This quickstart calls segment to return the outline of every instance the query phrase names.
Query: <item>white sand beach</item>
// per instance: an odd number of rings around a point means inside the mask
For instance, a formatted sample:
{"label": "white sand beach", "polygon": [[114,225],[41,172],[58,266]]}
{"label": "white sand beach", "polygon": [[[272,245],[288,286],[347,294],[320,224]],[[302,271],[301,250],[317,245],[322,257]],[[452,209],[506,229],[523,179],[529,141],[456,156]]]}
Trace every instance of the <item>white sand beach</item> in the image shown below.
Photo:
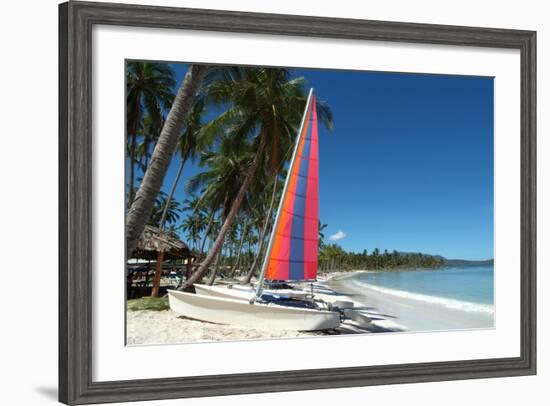
{"label": "white sand beach", "polygon": [[340,300],[352,301],[356,307],[373,322],[369,325],[361,327],[351,321],[346,321],[337,329],[329,331],[311,332],[299,332],[288,330],[261,329],[208,323],[179,316],[170,310],[155,311],[151,310],[127,311],[127,345],[136,345],[175,344],[179,343],[225,341],[321,336],[344,334],[361,334],[415,331],[427,331],[457,329],[492,328],[493,315],[481,314],[474,317],[461,311],[449,309],[441,306],[386,294],[363,286],[359,288],[354,284],[352,272],[326,274],[314,284],[315,296],[329,302]]}
{"label": "white sand beach", "polygon": [[129,311],[127,319],[127,345],[134,345],[175,344],[179,343],[225,341],[256,339],[265,339],[316,335],[316,333],[305,333],[288,330],[258,329],[228,325],[216,324],[194,320],[179,316],[170,310],[158,311]]}

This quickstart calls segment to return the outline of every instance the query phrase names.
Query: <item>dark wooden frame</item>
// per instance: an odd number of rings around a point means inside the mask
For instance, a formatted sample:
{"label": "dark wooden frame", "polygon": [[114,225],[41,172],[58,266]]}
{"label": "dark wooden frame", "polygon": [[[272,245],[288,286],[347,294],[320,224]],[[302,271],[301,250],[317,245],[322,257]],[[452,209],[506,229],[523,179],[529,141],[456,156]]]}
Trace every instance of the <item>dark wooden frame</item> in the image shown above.
{"label": "dark wooden frame", "polygon": [[[536,32],[526,31],[327,18],[98,3],[70,2],[60,5],[59,12],[59,401],[69,404],[78,404],[255,393],[463,379],[526,375],[536,374]],[[521,54],[521,332],[521,355],[516,358],[484,359],[461,361],[324,369],[193,377],[103,382],[92,382],[91,267],[92,262],[91,231],[92,138],[91,130],[92,94],[91,71],[91,33],[93,24],[304,36],[364,40],[371,40],[519,49]]]}

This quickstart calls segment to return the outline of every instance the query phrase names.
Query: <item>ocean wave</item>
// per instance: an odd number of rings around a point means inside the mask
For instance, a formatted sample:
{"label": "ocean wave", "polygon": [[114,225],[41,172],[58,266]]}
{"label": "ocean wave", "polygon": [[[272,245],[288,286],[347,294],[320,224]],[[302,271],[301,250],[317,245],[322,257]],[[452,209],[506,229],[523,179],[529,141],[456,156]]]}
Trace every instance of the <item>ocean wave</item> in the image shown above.
{"label": "ocean wave", "polygon": [[484,304],[458,300],[459,299],[448,298],[418,293],[395,289],[383,287],[363,282],[354,278],[350,281],[358,288],[367,288],[378,292],[412,300],[443,306],[450,309],[469,312],[490,313],[494,313],[494,305],[490,304]]}

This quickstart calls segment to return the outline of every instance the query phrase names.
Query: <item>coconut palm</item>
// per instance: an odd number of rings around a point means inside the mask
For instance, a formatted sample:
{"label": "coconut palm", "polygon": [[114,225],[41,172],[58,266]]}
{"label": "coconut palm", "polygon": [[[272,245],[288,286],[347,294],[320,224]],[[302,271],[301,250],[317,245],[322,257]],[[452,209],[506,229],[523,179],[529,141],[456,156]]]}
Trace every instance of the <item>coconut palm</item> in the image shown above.
{"label": "coconut palm", "polygon": [[[240,190],[248,171],[248,166],[250,162],[250,158],[253,154],[250,145],[246,144],[243,139],[233,137],[226,133],[222,138],[218,150],[204,152],[201,157],[200,166],[208,169],[196,175],[189,180],[186,188],[189,193],[193,193],[201,190],[201,200],[212,207],[220,208],[219,218],[225,220],[230,215],[233,203],[238,197]],[[222,242],[217,252],[221,250]],[[222,225],[226,221],[220,221]]]}
{"label": "coconut palm", "polygon": [[[157,197],[149,223],[157,227],[163,229],[166,224],[170,224],[175,223],[180,219],[180,211],[181,211],[179,202],[175,200],[170,200],[168,203],[168,199],[165,193],[161,191]],[[161,228],[161,223],[163,227]]]}
{"label": "coconut palm", "polygon": [[[255,220],[258,225],[258,248],[252,264],[244,281],[244,283],[249,283],[256,272],[260,263],[260,259],[262,255],[268,229],[273,220],[273,209],[277,194],[277,191],[282,189],[281,182],[276,175],[272,183],[269,204],[267,205],[265,201],[259,203],[259,208],[256,212]],[[267,210],[264,208],[267,206]]]}
{"label": "coconut palm", "polygon": [[200,260],[204,253],[207,240],[212,236],[214,223],[216,212],[216,208],[205,208],[205,211],[209,211],[210,214],[208,215],[207,224],[204,232],[202,237],[202,241],[198,249],[198,254],[197,259]]}
{"label": "coconut palm", "polygon": [[188,239],[192,242],[192,246],[195,251],[197,250],[201,235],[204,231],[206,227],[207,217],[207,213],[201,205],[201,201],[198,197],[194,196],[184,200],[182,211],[189,213],[182,224],[182,229],[187,231]]}
{"label": "coconut palm", "polygon": [[[143,119],[139,130],[138,131],[138,135],[141,139],[141,141],[137,146],[135,153],[136,159],[136,165],[138,166],[142,173],[144,173],[148,165],[151,154],[151,145],[154,145],[159,136],[162,129],[162,125],[164,124],[164,117],[161,118],[160,122],[158,122],[150,115],[146,115]],[[128,147],[128,157],[130,154],[129,145]]]}
{"label": "coconut palm", "polygon": [[241,140],[231,137],[228,133],[221,137],[219,148],[216,150],[210,150],[203,152],[200,160],[199,167],[206,169],[189,179],[186,186],[186,191],[191,194],[201,191],[200,204],[221,208],[221,217],[226,217],[230,211],[232,202],[236,197],[247,171],[250,158],[253,154],[250,146]]}
{"label": "coconut palm", "polygon": [[[222,247],[225,236],[240,208],[260,164],[267,164],[274,172],[280,165],[281,156],[279,152],[282,145],[284,150],[293,142],[297,128],[301,120],[306,100],[303,88],[304,78],[292,78],[288,70],[267,68],[244,68],[242,76],[234,80],[216,81],[210,84],[206,90],[208,100],[219,105],[231,104],[229,108],[205,127],[205,133],[215,134],[224,129],[230,129],[232,138],[248,140],[254,153],[247,166],[246,174],[241,182],[239,190],[234,200],[211,250],[196,272],[187,280],[182,289],[190,289],[194,283],[202,278]],[[318,102],[318,118],[330,127],[332,123],[330,111],[323,102]]]}
{"label": "coconut palm", "polygon": [[127,257],[130,258],[137,244],[139,238],[151,214],[156,197],[160,191],[172,157],[177,148],[179,138],[183,131],[188,114],[191,109],[195,96],[206,73],[206,66],[200,65],[190,65],[182,83],[175,97],[155,147],[148,167],[134,199],[128,212],[126,221]]}
{"label": "coconut palm", "polygon": [[203,216],[200,212],[196,212],[193,216],[188,216],[182,223],[182,228],[187,234],[187,238],[191,243],[193,250],[195,250],[200,239],[200,235],[202,231]]}
{"label": "coconut palm", "polygon": [[[135,167],[137,148],[137,138],[143,124],[147,124],[151,128],[161,128],[163,119],[163,110],[170,108],[174,97],[173,90],[175,84],[174,71],[169,65],[162,63],[140,62],[128,62],[126,88],[127,98],[127,135],[129,143],[129,157],[130,161],[129,172],[129,189],[128,204],[132,203],[134,196]],[[145,113],[147,113],[149,122],[143,123]],[[144,134],[144,139],[149,140],[149,134]]]}
{"label": "coconut palm", "polygon": [[326,244],[324,240],[325,236],[326,235],[322,232],[327,228],[328,224],[324,224],[319,221],[318,226],[318,245],[319,249],[322,249],[325,245]]}
{"label": "coconut palm", "polygon": [[230,275],[233,277],[240,263],[241,259],[244,241],[249,229],[250,221],[244,218],[240,225],[239,238],[237,252],[237,256],[231,268]]}

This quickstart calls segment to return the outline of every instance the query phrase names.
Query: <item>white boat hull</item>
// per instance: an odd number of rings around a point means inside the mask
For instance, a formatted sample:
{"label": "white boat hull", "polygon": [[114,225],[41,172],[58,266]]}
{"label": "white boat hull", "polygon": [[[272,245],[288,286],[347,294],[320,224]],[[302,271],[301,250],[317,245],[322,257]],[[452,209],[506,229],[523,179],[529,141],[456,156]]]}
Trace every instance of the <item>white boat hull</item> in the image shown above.
{"label": "white boat hull", "polygon": [[[255,296],[255,289],[252,287],[239,286],[229,287],[211,286],[198,284],[194,284],[195,290],[198,294],[215,297],[249,301],[251,299]],[[308,292],[302,290],[282,289],[264,289],[262,292],[266,294],[284,296],[300,300],[304,300],[309,296]]]}
{"label": "white boat hull", "polygon": [[183,316],[190,318],[214,323],[236,325],[258,328],[309,331],[331,329],[339,327],[340,323],[340,313],[330,311],[298,308],[258,303],[251,304],[247,301],[239,300],[168,290],[170,308],[175,312]]}
{"label": "white boat hull", "polygon": [[220,287],[210,286],[198,284],[194,284],[195,289],[196,293],[201,295],[222,298],[237,300],[249,301],[254,295],[254,293],[252,289],[249,291],[224,287]]}

